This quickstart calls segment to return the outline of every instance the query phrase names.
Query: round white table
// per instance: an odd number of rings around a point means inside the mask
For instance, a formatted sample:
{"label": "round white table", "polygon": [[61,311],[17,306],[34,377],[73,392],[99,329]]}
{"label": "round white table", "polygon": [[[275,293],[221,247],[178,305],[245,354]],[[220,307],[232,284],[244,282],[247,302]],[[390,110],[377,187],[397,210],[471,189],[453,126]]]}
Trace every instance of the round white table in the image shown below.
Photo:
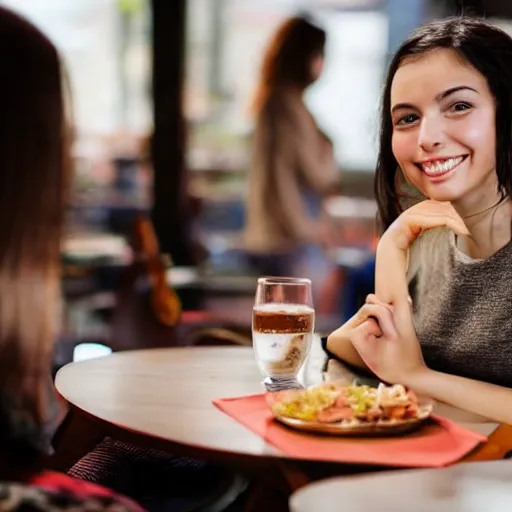
{"label": "round white table", "polygon": [[396,512],[509,512],[512,508],[512,460],[461,464],[444,469],[404,471],[381,474],[329,479],[308,485],[293,494],[290,500],[290,508],[292,512],[366,512],[371,511]]}
{"label": "round white table", "polygon": [[[243,458],[285,458],[280,451],[215,407],[211,401],[216,398],[233,397],[264,392],[252,347],[225,347],[201,347],[150,349],[114,353],[110,356],[70,364],[60,369],[56,377],[56,386],[59,393],[73,406],[101,423],[106,428],[117,435],[129,434],[153,443],[164,449],[196,456],[228,455]],[[451,408],[443,407],[441,414],[474,430],[489,434],[496,428],[495,424],[481,423],[481,419]],[[306,378],[306,383],[310,384],[310,378]]]}

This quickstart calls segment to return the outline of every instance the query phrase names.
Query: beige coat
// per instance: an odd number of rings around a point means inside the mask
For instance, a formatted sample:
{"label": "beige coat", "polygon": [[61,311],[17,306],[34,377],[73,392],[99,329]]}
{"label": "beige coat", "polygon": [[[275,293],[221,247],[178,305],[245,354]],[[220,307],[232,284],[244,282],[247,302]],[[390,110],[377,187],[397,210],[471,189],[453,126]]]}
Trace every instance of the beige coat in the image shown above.
{"label": "beige coat", "polygon": [[332,143],[319,129],[315,121],[307,109],[299,92],[287,89],[277,92],[267,103],[257,122],[253,139],[252,156],[246,205],[245,246],[250,251],[259,252],[285,251],[294,247],[303,242],[317,242],[319,238],[319,220],[311,217],[304,200],[304,190],[323,196],[336,189],[339,183],[339,175],[333,156]]}

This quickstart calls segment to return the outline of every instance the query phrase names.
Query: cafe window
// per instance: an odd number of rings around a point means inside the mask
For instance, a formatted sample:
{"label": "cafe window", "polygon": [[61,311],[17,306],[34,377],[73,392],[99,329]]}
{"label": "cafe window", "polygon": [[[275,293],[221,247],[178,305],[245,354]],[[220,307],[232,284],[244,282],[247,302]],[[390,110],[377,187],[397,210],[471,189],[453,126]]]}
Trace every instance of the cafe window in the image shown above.
{"label": "cafe window", "polygon": [[0,0],[0,4],[24,16],[44,32],[60,51],[70,83],[74,127],[76,138],[73,150],[76,165],[74,194],[75,220],[104,229],[114,228],[108,225],[112,208],[149,207],[151,174],[137,163],[145,138],[151,129],[152,122],[150,89],[151,55],[150,48],[149,1],[139,0]]}
{"label": "cafe window", "polygon": [[23,15],[41,29],[54,43],[60,51],[71,79],[75,121],[80,132],[110,135],[120,130],[135,132],[146,132],[150,125],[150,105],[148,99],[149,53],[146,2],[142,0],[0,0],[1,4]]}
{"label": "cafe window", "polygon": [[301,11],[309,12],[327,31],[326,64],[322,78],[307,91],[306,100],[321,126],[333,138],[337,162],[341,168],[359,171],[371,171],[374,165],[376,152],[376,123],[378,115],[378,98],[386,62],[387,40],[387,16],[379,1],[353,2],[339,0],[319,1],[268,0],[256,2],[249,0],[189,0],[186,75],[186,116],[189,124],[188,165],[193,170],[218,170],[247,171],[249,142],[253,123],[248,114],[248,106],[257,81],[263,52],[276,27],[286,18]]}

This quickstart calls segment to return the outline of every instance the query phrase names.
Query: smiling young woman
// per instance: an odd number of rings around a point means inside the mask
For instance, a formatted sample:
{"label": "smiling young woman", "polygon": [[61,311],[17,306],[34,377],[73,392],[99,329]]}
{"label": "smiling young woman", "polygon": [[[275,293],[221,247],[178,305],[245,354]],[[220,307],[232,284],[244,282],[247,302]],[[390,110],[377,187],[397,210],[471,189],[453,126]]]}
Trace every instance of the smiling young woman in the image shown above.
{"label": "smiling young woman", "polygon": [[[379,159],[374,180],[383,235],[378,246],[376,262],[376,293],[355,317],[331,334],[326,347],[329,353],[351,364],[368,367],[384,381],[404,384],[422,394],[496,420],[512,422],[512,389],[512,244],[511,239],[512,143],[512,39],[504,32],[480,20],[460,18],[432,22],[420,28],[400,47],[391,64],[383,93]],[[404,197],[404,181],[426,200],[409,208],[410,198]],[[408,300],[409,293],[413,296],[413,308]]]}

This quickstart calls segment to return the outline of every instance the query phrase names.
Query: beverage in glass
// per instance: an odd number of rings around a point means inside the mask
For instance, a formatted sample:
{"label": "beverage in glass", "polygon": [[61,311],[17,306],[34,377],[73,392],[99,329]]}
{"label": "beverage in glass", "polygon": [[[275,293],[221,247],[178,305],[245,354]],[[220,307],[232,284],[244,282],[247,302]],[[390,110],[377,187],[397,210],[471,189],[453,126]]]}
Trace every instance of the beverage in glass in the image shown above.
{"label": "beverage in glass", "polygon": [[260,370],[265,377],[264,383],[269,391],[288,388],[301,387],[297,379],[297,375],[304,364],[311,346],[314,328],[315,316],[311,294],[311,280],[303,278],[277,278],[265,277],[259,279],[257,289],[252,322],[253,345]]}

